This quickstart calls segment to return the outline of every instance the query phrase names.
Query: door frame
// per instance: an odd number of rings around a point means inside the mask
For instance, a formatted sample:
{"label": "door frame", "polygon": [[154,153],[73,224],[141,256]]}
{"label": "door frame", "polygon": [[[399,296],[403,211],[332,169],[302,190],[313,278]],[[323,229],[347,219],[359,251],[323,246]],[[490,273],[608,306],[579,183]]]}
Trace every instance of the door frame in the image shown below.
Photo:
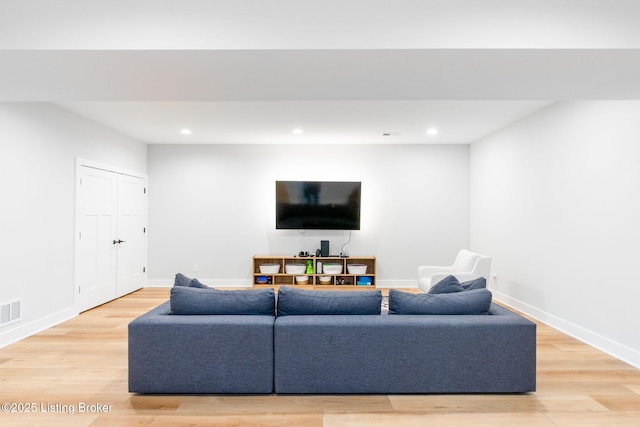
{"label": "door frame", "polygon": [[[80,196],[80,180],[82,168],[85,167],[111,172],[116,174],[132,176],[144,180],[145,188],[148,188],[148,178],[147,174],[82,158],[77,157],[75,164],[75,173],[74,180],[75,184],[74,201],[74,264],[73,299],[74,311],[76,315],[80,313],[79,308],[79,289],[80,285],[77,280],[79,259],[79,240]],[[144,262],[146,266],[148,263],[147,233],[145,233],[144,242]],[[144,222],[148,225],[148,198],[145,198],[144,215]],[[143,288],[147,286],[147,276],[145,271],[144,275]]]}

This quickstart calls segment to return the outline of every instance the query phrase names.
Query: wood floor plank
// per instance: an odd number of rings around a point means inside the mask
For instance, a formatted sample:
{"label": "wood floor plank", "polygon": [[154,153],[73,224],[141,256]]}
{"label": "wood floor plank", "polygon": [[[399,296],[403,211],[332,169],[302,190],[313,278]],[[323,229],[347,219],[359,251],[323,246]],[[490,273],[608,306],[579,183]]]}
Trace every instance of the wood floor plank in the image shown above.
{"label": "wood floor plank", "polygon": [[583,412],[579,413],[569,412],[554,412],[548,414],[549,419],[553,421],[555,426],[562,427],[638,427],[640,424],[640,412],[619,412],[605,412],[591,413]]}
{"label": "wood floor plank", "polygon": [[528,394],[509,394],[505,395],[497,394],[484,395],[480,394],[467,395],[461,394],[435,395],[416,395],[388,396],[395,412],[434,413],[438,412],[447,413],[493,413],[510,412],[531,413],[544,411],[544,407],[534,393]]}
{"label": "wood floor plank", "polygon": [[[640,370],[607,355],[543,324],[538,324],[537,371],[537,391],[533,393],[504,395],[404,395],[304,396],[137,395],[128,393],[127,325],[131,320],[168,299],[169,288],[147,288],[84,313],[77,317],[0,350],[0,403],[18,404],[33,403],[39,407],[37,412],[0,412],[0,425],[5,426],[256,426],[334,427],[383,426],[516,426],[640,426]],[[79,407],[97,404],[109,407],[107,412],[81,412]],[[41,410],[41,404],[45,408],[73,408],[74,413]]]}
{"label": "wood floor plank", "polygon": [[463,426],[486,427],[512,427],[516,426],[537,427],[551,427],[557,425],[544,414],[536,413],[519,413],[458,413],[386,414],[378,416],[366,413],[360,414],[326,414],[324,420],[324,427],[383,427],[392,426],[413,427],[436,426]]}

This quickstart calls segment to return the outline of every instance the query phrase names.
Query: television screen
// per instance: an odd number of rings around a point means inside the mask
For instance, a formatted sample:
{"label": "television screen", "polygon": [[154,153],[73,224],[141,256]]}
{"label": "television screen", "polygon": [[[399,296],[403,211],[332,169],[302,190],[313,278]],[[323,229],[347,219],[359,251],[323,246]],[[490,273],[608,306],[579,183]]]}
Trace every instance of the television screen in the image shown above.
{"label": "television screen", "polygon": [[361,182],[330,182],[308,181],[276,181],[276,229],[306,229],[329,230],[360,230]]}

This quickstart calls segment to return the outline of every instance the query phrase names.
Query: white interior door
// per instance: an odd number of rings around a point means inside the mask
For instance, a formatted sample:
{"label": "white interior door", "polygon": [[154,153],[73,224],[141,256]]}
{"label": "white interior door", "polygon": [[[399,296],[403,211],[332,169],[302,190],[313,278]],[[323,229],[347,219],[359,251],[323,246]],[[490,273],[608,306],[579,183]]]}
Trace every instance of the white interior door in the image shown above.
{"label": "white interior door", "polygon": [[109,172],[97,169],[82,167],[78,192],[78,205],[77,222],[78,232],[76,270],[76,282],[78,286],[79,298],[78,303],[79,311],[84,311],[117,297],[117,274],[116,265],[117,247],[112,243],[117,233],[117,175]]}
{"label": "white interior door", "polygon": [[144,179],[127,175],[118,175],[118,196],[117,237],[116,241],[120,242],[117,246],[117,295],[120,297],[143,287],[145,278],[145,209],[146,205],[145,196],[146,191]]}
{"label": "white interior door", "polygon": [[77,238],[75,275],[78,299],[77,304],[79,313],[144,287],[146,278],[145,266],[146,252],[146,182],[144,178],[110,171],[99,168],[81,165],[79,169],[79,179],[77,193]]}

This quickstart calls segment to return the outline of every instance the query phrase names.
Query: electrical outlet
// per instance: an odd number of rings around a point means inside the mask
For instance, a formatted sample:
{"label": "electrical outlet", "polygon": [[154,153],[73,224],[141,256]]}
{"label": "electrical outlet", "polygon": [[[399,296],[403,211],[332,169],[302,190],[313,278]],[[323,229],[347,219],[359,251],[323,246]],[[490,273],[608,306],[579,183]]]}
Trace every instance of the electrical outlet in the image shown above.
{"label": "electrical outlet", "polygon": [[193,267],[193,271],[194,273],[198,273],[199,271],[199,266],[196,264],[194,264]]}

